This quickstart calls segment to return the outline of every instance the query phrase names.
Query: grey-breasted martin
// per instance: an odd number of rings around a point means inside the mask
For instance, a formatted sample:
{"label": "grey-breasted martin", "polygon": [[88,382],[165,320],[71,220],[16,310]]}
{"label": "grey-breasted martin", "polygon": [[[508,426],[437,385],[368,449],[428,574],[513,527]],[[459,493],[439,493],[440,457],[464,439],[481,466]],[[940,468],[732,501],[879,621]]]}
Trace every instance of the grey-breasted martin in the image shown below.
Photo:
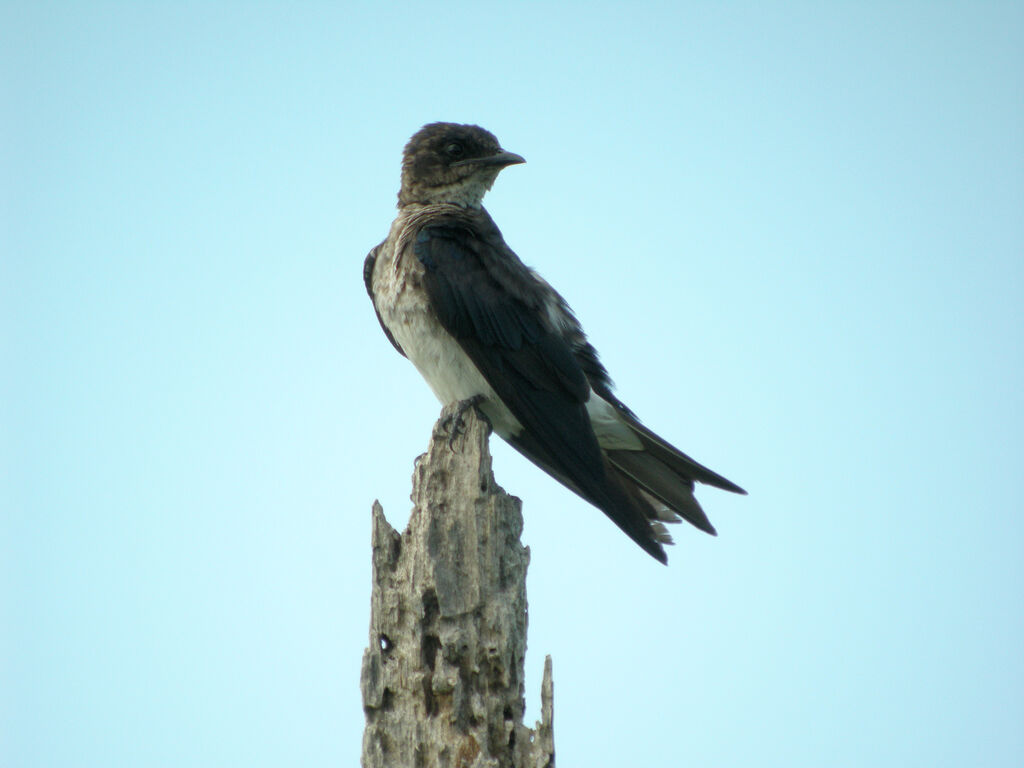
{"label": "grey-breasted martin", "polygon": [[477,126],[433,122],[415,133],[404,149],[397,215],[385,240],[368,253],[363,276],[383,331],[396,349],[414,364],[441,402],[477,406],[500,436],[564,485],[600,509],[649,554],[661,562],[668,562],[662,544],[673,543],[663,523],[686,520],[707,533],[716,533],[693,494],[695,481],[742,494],[743,489],[691,459],[641,424],[636,416],[612,393],[612,381],[564,298],[511,251],[481,201],[503,167],[525,162],[522,156],[503,150],[493,134]]}

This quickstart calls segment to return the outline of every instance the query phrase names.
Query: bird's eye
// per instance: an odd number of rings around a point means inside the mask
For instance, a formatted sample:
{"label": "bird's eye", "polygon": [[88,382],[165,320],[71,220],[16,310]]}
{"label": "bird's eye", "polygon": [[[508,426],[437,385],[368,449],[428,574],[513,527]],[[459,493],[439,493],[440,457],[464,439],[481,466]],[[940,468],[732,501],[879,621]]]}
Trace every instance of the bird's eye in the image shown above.
{"label": "bird's eye", "polygon": [[445,148],[445,154],[452,159],[457,159],[463,156],[465,150],[461,143],[455,142],[451,142]]}

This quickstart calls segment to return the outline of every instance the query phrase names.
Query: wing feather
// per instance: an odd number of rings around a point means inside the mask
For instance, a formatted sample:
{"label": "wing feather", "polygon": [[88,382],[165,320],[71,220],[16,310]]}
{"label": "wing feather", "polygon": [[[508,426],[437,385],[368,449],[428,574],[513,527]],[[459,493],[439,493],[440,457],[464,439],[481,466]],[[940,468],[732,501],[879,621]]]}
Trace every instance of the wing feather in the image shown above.
{"label": "wing feather", "polygon": [[569,343],[547,319],[539,286],[530,282],[535,279],[501,240],[460,221],[436,221],[422,228],[415,239],[414,253],[424,268],[423,287],[440,322],[465,351],[498,396],[525,429],[512,443],[541,467],[603,511],[646,551],[664,563],[665,553],[652,532],[645,505],[614,478],[592,428],[585,404],[590,394],[589,382]]}

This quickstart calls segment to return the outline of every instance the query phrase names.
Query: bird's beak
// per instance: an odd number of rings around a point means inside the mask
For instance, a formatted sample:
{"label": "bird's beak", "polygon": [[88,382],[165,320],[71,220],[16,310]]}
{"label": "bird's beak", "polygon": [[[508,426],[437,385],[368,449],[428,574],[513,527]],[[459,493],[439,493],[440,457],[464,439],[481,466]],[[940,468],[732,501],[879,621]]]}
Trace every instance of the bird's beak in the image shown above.
{"label": "bird's beak", "polygon": [[493,166],[504,167],[515,164],[526,163],[525,159],[521,156],[514,153],[502,150],[494,155],[481,158],[471,158],[450,164],[454,167],[457,166],[474,164],[480,166]]}

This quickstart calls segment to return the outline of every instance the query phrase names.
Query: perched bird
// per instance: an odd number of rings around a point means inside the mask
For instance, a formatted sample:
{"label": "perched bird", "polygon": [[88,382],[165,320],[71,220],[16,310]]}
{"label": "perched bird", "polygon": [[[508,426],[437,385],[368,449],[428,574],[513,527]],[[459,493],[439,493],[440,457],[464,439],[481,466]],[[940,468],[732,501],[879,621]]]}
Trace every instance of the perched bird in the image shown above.
{"label": "perched bird", "polygon": [[461,410],[474,406],[489,420],[495,432],[541,468],[602,511],[650,555],[664,563],[668,561],[662,545],[673,541],[663,523],[684,520],[711,534],[716,532],[693,495],[695,481],[743,494],[742,488],[698,463],[641,424],[637,417],[612,393],[612,381],[564,298],[511,251],[481,201],[503,168],[525,162],[522,156],[503,150],[493,134],[477,126],[433,122],[415,133],[404,149],[397,215],[385,240],[369,252],[364,265],[364,281],[383,330],[396,349],[413,363],[443,404],[459,402]]}

